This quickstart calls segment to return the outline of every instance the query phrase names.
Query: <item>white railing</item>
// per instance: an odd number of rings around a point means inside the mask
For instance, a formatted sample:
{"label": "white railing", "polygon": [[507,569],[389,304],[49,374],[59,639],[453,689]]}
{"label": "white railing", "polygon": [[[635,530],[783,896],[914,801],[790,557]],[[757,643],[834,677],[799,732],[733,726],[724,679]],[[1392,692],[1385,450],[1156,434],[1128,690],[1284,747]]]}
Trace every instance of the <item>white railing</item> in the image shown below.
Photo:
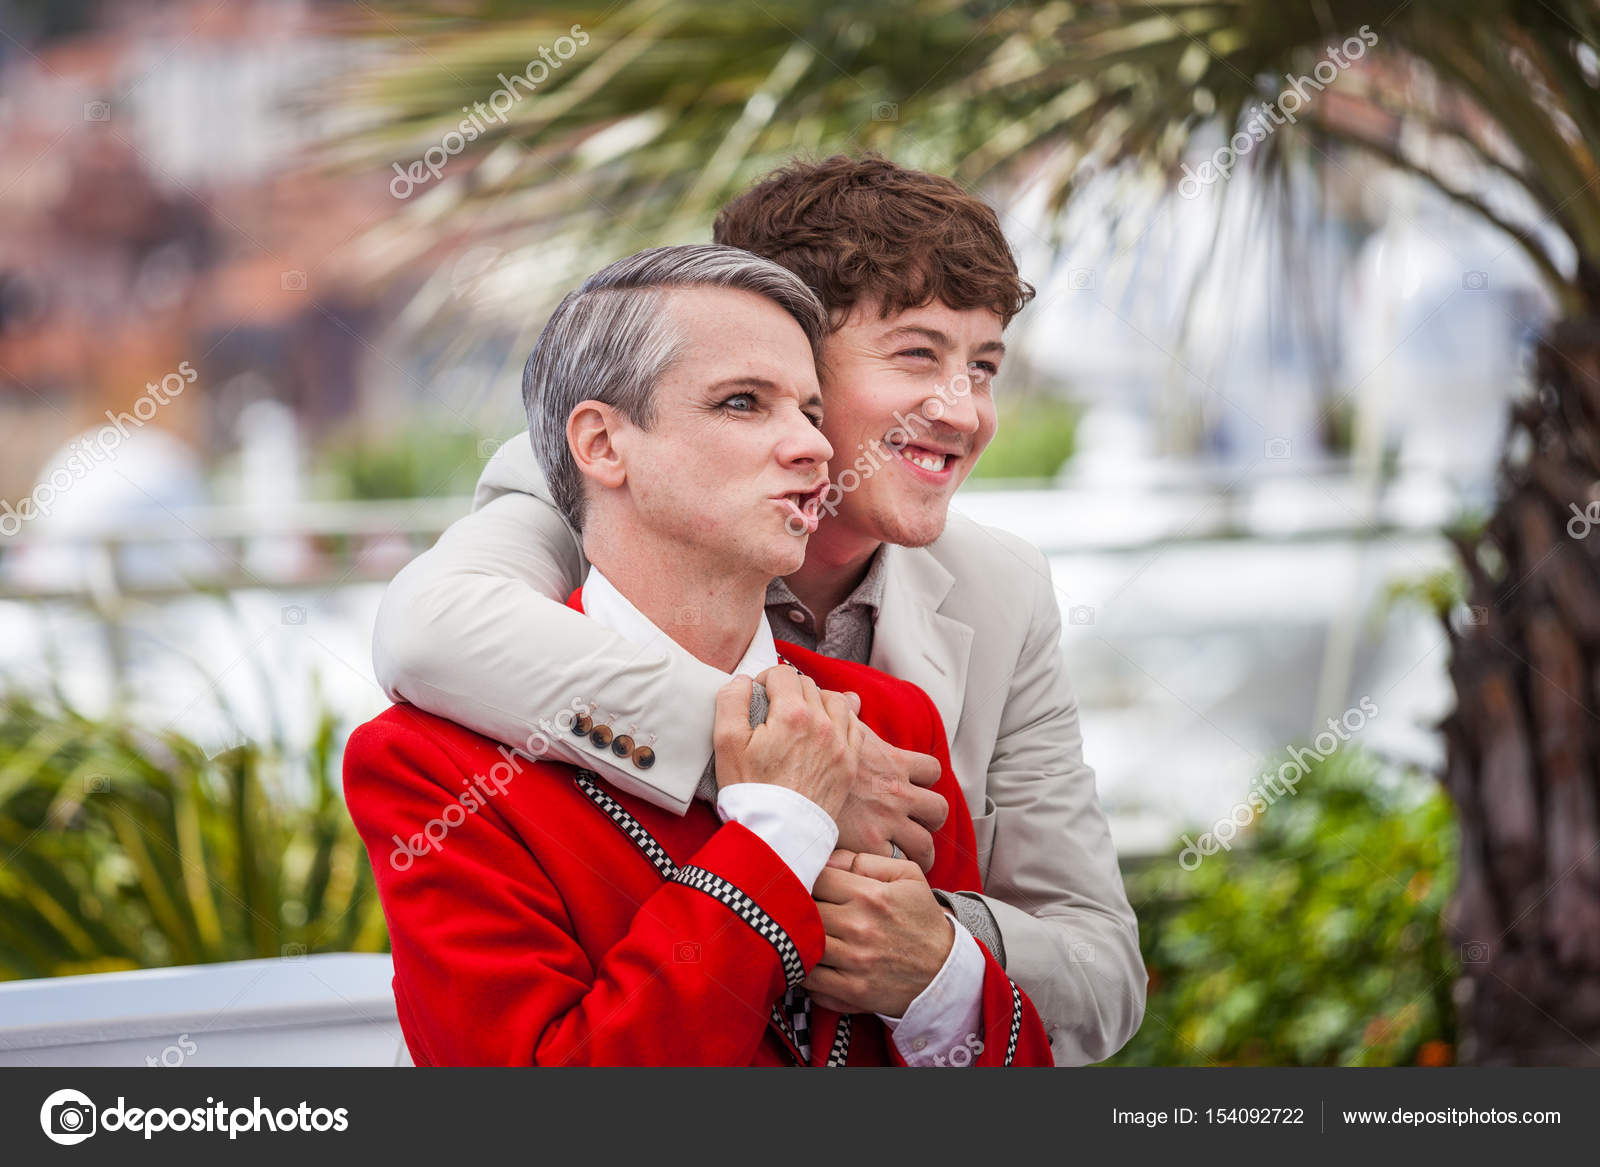
{"label": "white railing", "polygon": [[411,1064],[399,1026],[391,985],[392,961],[387,954],[327,954],[290,958],[263,959],[0,983],[0,1066],[387,1066]]}
{"label": "white railing", "polygon": [[[298,503],[276,510],[224,505],[197,507],[58,533],[25,529],[0,543],[0,598],[85,600],[105,606],[124,596],[155,599],[207,590],[318,588],[386,580],[472,506],[467,497],[414,500]],[[1126,483],[1063,481],[1057,484],[973,483],[956,498],[957,510],[1030,539],[1048,555],[1139,552],[1188,543],[1244,539],[1268,543],[1428,535],[1450,520],[1457,504],[1450,490],[1435,479],[1383,484],[1382,494],[1370,494],[1342,462],[1321,462],[1274,473],[1237,474],[1211,466],[1168,468]],[[55,560],[46,570],[29,570],[41,560]]]}

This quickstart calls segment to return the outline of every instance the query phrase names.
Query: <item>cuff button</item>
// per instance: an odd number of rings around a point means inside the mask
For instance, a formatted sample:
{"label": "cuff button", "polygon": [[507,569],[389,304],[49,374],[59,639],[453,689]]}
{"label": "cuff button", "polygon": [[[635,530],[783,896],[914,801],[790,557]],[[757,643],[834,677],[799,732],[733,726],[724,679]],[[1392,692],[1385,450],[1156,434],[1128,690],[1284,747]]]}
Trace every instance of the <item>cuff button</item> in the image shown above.
{"label": "cuff button", "polygon": [[590,741],[597,747],[605,748],[613,741],[613,732],[610,726],[604,725],[596,725],[589,734]]}
{"label": "cuff button", "polygon": [[630,736],[623,734],[615,737],[612,743],[611,747],[615,755],[621,758],[628,758],[634,749],[634,741]]}
{"label": "cuff button", "polygon": [[578,715],[574,720],[572,728],[572,732],[577,736],[587,736],[593,727],[593,721],[588,715]]}
{"label": "cuff button", "polygon": [[648,746],[636,748],[632,755],[633,764],[643,771],[654,765],[655,757],[654,751]]}

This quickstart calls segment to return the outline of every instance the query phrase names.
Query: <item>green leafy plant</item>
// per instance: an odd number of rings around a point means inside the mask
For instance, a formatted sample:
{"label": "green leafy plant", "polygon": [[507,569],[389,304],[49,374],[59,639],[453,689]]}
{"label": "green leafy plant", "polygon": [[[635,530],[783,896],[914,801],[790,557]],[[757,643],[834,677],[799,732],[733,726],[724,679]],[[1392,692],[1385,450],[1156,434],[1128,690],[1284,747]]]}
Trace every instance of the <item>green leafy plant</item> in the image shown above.
{"label": "green leafy plant", "polygon": [[1277,798],[1232,844],[1183,870],[1177,859],[1180,849],[1128,877],[1128,891],[1140,918],[1141,942],[1150,976],[1146,1016],[1139,1034],[1108,1064],[1351,1065],[1445,1064],[1453,1060],[1456,1036],[1450,992],[1458,970],[1440,919],[1456,881],[1456,833],[1450,801],[1430,778],[1386,771],[1370,756],[1348,749],[1315,766],[1293,794]]}
{"label": "green leafy plant", "polygon": [[376,434],[346,432],[322,444],[314,469],[321,489],[333,498],[383,500],[471,494],[495,443],[479,433],[433,422],[418,422]]}
{"label": "green leafy plant", "polygon": [[1000,407],[999,424],[993,440],[973,469],[973,477],[983,479],[1052,479],[1071,457],[1076,447],[1076,429],[1082,409],[1074,403],[1047,396],[1036,396]]}
{"label": "green leafy plant", "polygon": [[292,753],[280,742],[247,742],[210,755],[197,743],[177,733],[152,734],[117,719],[96,721],[57,698],[49,703],[15,693],[0,699],[0,980],[335,951],[384,951],[387,935],[367,856],[339,795],[337,772],[339,735],[332,715],[323,714],[308,749]]}

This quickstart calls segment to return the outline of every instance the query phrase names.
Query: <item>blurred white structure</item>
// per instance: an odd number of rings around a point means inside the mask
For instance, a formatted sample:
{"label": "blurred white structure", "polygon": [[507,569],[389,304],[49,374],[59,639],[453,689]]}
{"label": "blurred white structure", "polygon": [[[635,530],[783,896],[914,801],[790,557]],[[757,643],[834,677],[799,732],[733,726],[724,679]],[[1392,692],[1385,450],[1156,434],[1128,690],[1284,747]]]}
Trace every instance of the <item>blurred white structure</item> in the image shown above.
{"label": "blurred white structure", "polygon": [[261,534],[249,540],[245,549],[245,568],[254,575],[265,577],[292,577],[303,574],[311,565],[310,549],[300,533],[271,533],[276,521],[303,502],[303,462],[302,443],[295,415],[287,405],[273,399],[253,400],[240,411],[236,429],[240,448],[239,486],[243,508]]}
{"label": "blurred white structure", "polygon": [[28,590],[69,589],[99,590],[111,585],[106,573],[114,573],[117,586],[184,585],[187,580],[216,572],[217,555],[199,538],[175,539],[162,546],[123,546],[110,558],[87,538],[97,532],[166,521],[209,500],[201,462],[191,447],[173,435],[153,426],[136,431],[137,440],[121,442],[106,460],[80,452],[99,430],[85,431],[46,458],[36,475],[36,498],[45,502],[23,528],[29,539],[8,566],[12,583]]}
{"label": "blurred white structure", "polygon": [[0,983],[0,1066],[411,1066],[399,1026],[391,987],[392,963],[388,954],[327,954]]}

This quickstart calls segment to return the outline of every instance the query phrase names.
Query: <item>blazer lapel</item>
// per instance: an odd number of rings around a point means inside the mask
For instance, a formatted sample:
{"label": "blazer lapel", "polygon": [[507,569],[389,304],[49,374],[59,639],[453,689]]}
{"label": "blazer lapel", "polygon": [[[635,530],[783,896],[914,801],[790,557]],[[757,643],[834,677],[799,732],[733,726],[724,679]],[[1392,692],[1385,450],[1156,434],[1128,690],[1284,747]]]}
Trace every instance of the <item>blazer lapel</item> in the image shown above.
{"label": "blazer lapel", "polygon": [[971,627],[937,611],[953,584],[953,576],[925,550],[885,545],[885,585],[876,622],[869,664],[876,668],[919,686],[928,694],[941,714],[947,738],[954,738],[964,703],[966,677],[974,633]]}

